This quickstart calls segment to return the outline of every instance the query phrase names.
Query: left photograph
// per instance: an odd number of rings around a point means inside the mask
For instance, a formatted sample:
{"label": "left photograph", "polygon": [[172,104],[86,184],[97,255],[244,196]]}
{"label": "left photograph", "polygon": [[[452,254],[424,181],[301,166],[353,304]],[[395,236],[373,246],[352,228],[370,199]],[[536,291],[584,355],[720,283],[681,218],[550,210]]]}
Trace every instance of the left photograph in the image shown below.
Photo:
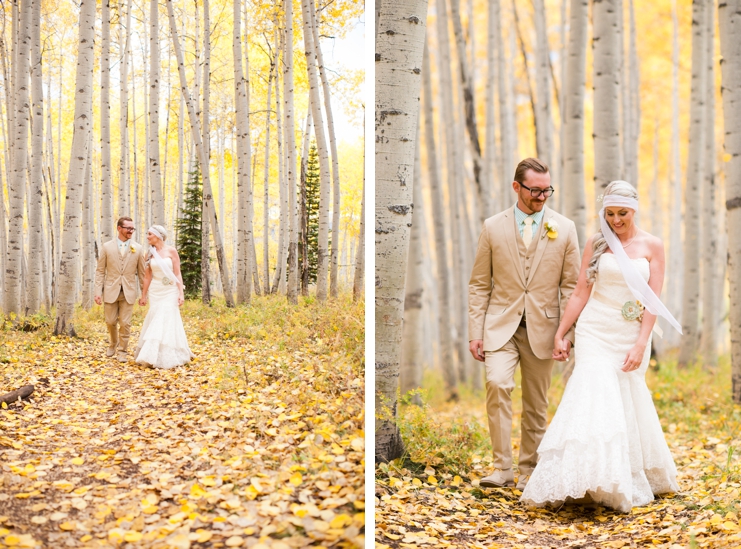
{"label": "left photograph", "polygon": [[21,0],[0,6],[0,430],[0,547],[293,548],[312,546],[363,547],[365,543],[364,272],[364,3],[351,0],[207,0],[95,1]]}

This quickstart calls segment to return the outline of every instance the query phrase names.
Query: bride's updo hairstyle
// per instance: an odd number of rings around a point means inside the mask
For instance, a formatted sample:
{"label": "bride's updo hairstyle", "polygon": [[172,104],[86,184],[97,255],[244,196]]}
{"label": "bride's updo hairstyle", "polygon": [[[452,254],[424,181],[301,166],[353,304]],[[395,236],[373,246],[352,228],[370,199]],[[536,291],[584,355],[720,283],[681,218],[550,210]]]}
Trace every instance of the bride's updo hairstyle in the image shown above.
{"label": "bride's updo hairstyle", "polygon": [[[602,254],[608,249],[608,245],[601,231],[596,234],[593,244],[593,253],[586,272],[587,283],[591,284],[595,282],[598,271],[599,260]],[[625,181],[613,181],[605,188],[604,197],[611,195],[617,195],[638,200],[638,194],[636,189],[629,183]]]}
{"label": "bride's updo hairstyle", "polygon": [[167,232],[165,228],[163,226],[159,225],[153,225],[150,227],[150,231],[151,230],[164,241],[166,241],[167,237]]}

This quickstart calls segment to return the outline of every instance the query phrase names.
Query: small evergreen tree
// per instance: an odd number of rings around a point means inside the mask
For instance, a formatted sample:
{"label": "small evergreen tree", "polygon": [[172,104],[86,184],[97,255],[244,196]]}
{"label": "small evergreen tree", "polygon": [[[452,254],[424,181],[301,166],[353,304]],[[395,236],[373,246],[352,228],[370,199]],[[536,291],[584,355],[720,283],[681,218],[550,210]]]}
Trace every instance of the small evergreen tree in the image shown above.
{"label": "small evergreen tree", "polygon": [[196,164],[194,171],[189,172],[188,181],[184,190],[183,205],[179,217],[175,223],[177,231],[177,247],[181,265],[181,272],[185,288],[185,298],[199,298],[201,291],[201,264],[202,206],[202,186],[200,178],[200,170]]}
{"label": "small evergreen tree", "polygon": [[304,189],[302,189],[302,208],[306,210],[302,218],[302,224],[299,242],[300,250],[299,256],[302,261],[301,269],[302,279],[307,283],[315,283],[317,277],[318,255],[318,228],[320,181],[318,154],[316,146],[312,142],[307,160],[304,181]]}

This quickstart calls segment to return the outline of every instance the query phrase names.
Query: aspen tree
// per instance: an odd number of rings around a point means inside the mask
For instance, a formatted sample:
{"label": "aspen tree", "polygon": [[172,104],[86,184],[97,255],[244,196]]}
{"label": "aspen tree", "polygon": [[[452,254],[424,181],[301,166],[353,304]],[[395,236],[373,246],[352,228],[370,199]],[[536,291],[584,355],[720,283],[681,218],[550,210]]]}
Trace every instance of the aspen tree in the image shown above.
{"label": "aspen tree", "polygon": [[562,144],[563,164],[563,176],[564,214],[576,224],[578,242],[582,251],[587,240],[587,225],[584,159],[584,119],[585,115],[584,100],[586,81],[586,53],[589,7],[589,0],[570,0],[569,38],[566,63],[566,75],[563,83],[564,115],[562,122],[564,139]]}
{"label": "aspen tree", "polygon": [[728,274],[730,285],[731,375],[732,373],[732,398],[735,403],[741,404],[741,43],[738,39],[741,34],[741,0],[725,0],[719,4],[718,15],[722,61],[721,63],[723,112],[725,133],[724,138],[726,185],[726,197],[728,249]]}
{"label": "aspen tree", "polygon": [[621,43],[619,39],[618,25],[623,13],[618,11],[619,0],[596,0],[593,5],[593,46],[594,130],[594,172],[595,196],[601,195],[605,187],[613,180],[620,179],[622,171],[620,156],[621,146],[619,129],[620,125],[618,103],[620,82],[618,76],[620,68],[619,64]]}
{"label": "aspen tree", "polygon": [[293,58],[293,3],[289,0],[284,3],[284,49],[283,58],[284,74],[283,78],[284,128],[286,159],[286,175],[288,186],[290,224],[289,229],[288,270],[287,298],[289,302],[296,305],[297,301],[299,280],[298,265],[298,255],[299,225],[297,205],[296,155],[295,132]]}
{"label": "aspen tree", "polygon": [[705,137],[704,126],[706,114],[707,75],[706,58],[707,49],[706,40],[706,12],[705,5],[708,0],[693,0],[692,33],[692,67],[690,101],[690,123],[684,201],[685,220],[684,243],[684,287],[682,303],[682,336],[678,360],[678,368],[687,367],[696,357],[699,340],[698,328],[700,275],[700,253],[699,242],[701,186],[703,177],[705,148]]}
{"label": "aspen tree", "polygon": [[376,131],[376,211],[375,218],[376,292],[376,354],[375,358],[376,384],[376,396],[375,457],[377,462],[388,461],[402,455],[403,445],[398,428],[395,424],[405,281],[409,242],[409,227],[411,211],[415,140],[419,111],[420,72],[425,41],[427,2],[423,0],[401,0],[382,3],[376,35],[375,109]]}
{"label": "aspen tree", "polygon": [[12,66],[15,74],[14,89],[14,106],[13,125],[8,127],[12,134],[12,173],[8,183],[9,206],[8,254],[6,263],[5,282],[5,312],[20,314],[23,287],[22,268],[24,249],[23,236],[25,195],[28,161],[28,139],[30,114],[29,87],[29,60],[31,49],[31,34],[32,0],[24,0],[20,8],[20,18],[14,51],[16,63]]}
{"label": "aspen tree", "polygon": [[101,205],[99,225],[99,239],[101,243],[111,240],[113,236],[115,221],[113,217],[113,191],[111,179],[110,119],[110,0],[101,0],[101,47],[100,70],[100,128],[101,134],[100,138],[101,156],[101,190],[100,195]]}
{"label": "aspen tree", "polygon": [[34,314],[39,311],[44,293],[42,266],[45,233],[43,231],[43,198],[44,194],[43,177],[43,132],[44,120],[42,66],[40,35],[41,16],[40,0],[33,0],[32,7],[32,44],[31,67],[31,90],[33,114],[32,119],[32,148],[31,169],[29,181],[30,191],[28,198],[29,266],[27,290],[27,307],[26,314]]}
{"label": "aspen tree", "polygon": [[59,286],[54,334],[76,335],[73,319],[75,298],[75,285],[79,278],[80,230],[83,185],[85,174],[92,122],[92,84],[94,53],[95,19],[95,2],[90,0],[82,0],[80,10],[78,48],[78,59],[75,84],[76,89],[74,118],[75,123],[66,188],[66,197],[59,269]]}
{"label": "aspen tree", "polygon": [[[149,40],[149,117],[147,150],[148,168],[148,176],[150,195],[146,197],[151,209],[151,221],[158,224],[165,223],[163,185],[161,180],[159,132],[160,74],[159,33],[159,7],[158,0],[150,0],[150,10],[149,25],[150,29]],[[206,27],[206,37],[210,28]],[[207,6],[208,0],[204,0]],[[205,17],[209,17],[206,12]]]}

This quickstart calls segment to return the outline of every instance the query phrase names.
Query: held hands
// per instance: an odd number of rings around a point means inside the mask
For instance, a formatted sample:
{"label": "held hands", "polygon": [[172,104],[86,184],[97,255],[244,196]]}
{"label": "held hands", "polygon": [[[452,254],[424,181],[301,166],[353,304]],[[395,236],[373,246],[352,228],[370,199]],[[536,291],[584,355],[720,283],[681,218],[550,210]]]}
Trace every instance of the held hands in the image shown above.
{"label": "held hands", "polygon": [[481,362],[485,362],[485,358],[483,348],[483,340],[480,339],[476,340],[471,340],[469,343],[469,349],[474,359]]}
{"label": "held hands", "polygon": [[571,342],[567,339],[561,338],[556,336],[554,340],[554,349],[552,355],[552,359],[559,361],[564,361],[568,360],[570,354],[571,346]]}
{"label": "held hands", "polygon": [[641,343],[636,343],[627,354],[621,369],[624,372],[630,372],[638,369],[641,365],[646,348],[646,345]]}
{"label": "held hands", "polygon": [[180,294],[178,297],[178,305],[179,307],[183,305],[184,303],[184,298],[183,294]]}

